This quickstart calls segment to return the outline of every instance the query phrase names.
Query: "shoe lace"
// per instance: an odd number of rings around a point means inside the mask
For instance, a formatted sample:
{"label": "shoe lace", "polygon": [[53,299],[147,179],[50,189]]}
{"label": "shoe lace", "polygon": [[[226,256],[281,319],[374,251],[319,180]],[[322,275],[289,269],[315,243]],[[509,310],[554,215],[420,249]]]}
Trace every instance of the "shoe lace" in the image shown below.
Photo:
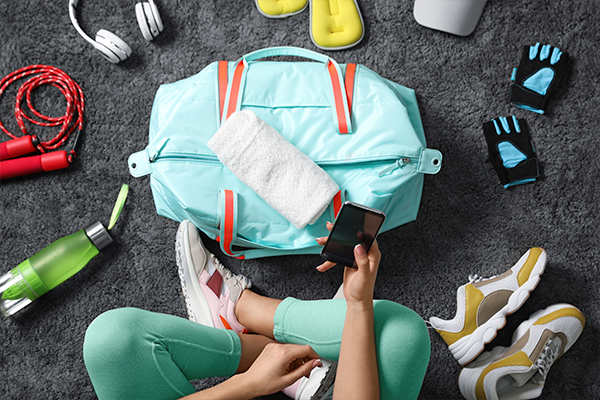
{"label": "shoe lace", "polygon": [[223,276],[227,280],[233,277],[243,289],[249,286],[249,281],[245,276],[241,275],[235,274],[231,271],[223,266],[221,262],[211,253],[209,253],[211,260],[218,270]]}
{"label": "shoe lace", "polygon": [[491,279],[492,279],[498,276],[496,275],[491,277],[485,278],[477,274],[473,274],[475,275],[470,275],[468,276],[469,280],[469,283],[475,283]]}
{"label": "shoe lace", "polygon": [[539,383],[544,382],[549,371],[552,365],[558,356],[560,352],[560,346],[551,338],[549,338],[545,346],[537,360],[536,359],[535,365],[538,369],[540,377],[534,377],[534,382]]}

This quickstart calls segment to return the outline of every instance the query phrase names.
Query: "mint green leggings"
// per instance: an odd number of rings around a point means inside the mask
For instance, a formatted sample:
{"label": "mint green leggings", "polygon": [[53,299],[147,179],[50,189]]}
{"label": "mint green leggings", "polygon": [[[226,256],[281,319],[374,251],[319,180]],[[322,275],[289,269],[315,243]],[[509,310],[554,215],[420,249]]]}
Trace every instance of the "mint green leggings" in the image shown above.
{"label": "mint green leggings", "polygon": [[[132,308],[122,308],[103,313],[91,323],[86,333],[83,351],[85,364],[97,395],[99,399],[174,399],[194,393],[195,389],[190,381],[214,376],[224,377],[233,375],[237,369],[242,354],[239,336],[231,331],[204,326],[179,317]],[[381,399],[417,399],[430,357],[429,335],[423,320],[413,311],[399,304],[384,300],[375,300],[374,305],[376,342],[381,394]],[[274,319],[274,336],[281,343],[309,344],[322,358],[338,360],[346,307],[345,300],[302,301],[288,297],[278,306]]]}

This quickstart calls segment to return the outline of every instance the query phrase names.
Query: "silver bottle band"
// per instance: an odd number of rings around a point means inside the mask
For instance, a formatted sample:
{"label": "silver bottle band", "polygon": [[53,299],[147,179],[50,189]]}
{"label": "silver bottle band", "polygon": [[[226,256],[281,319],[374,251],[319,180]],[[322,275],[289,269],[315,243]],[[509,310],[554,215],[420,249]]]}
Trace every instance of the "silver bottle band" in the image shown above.
{"label": "silver bottle band", "polygon": [[100,222],[96,222],[85,229],[86,234],[93,243],[97,248],[99,250],[101,250],[113,242],[113,241],[108,232]]}

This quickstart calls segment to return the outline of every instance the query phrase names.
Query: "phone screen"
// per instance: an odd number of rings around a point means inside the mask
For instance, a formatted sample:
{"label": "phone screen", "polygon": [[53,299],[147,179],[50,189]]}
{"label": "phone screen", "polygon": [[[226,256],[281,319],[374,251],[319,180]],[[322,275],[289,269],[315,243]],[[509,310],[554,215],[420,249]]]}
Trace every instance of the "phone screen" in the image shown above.
{"label": "phone screen", "polygon": [[377,235],[385,219],[385,214],[378,210],[373,209],[351,202],[345,202],[336,219],[327,241],[321,252],[321,256],[326,259],[350,267],[356,267],[354,256],[354,247],[358,244],[362,244],[366,251],[369,250]]}

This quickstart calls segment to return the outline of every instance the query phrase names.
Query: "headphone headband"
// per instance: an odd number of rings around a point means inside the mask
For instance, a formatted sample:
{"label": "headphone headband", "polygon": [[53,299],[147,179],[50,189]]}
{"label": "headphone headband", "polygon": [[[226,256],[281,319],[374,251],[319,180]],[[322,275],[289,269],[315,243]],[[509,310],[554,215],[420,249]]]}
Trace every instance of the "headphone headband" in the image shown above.
{"label": "headphone headband", "polygon": [[[96,49],[100,51],[105,59],[113,63],[117,63],[126,59],[131,53],[131,48],[122,39],[110,32],[102,29],[96,34],[96,38],[93,39],[83,31],[77,20],[76,10],[79,0],[69,0],[69,17],[74,27],[81,36]],[[155,4],[153,0],[148,0],[148,2],[140,3],[136,4],[136,9],[141,8],[147,10],[149,20],[140,21],[140,16],[138,16],[138,22],[146,40],[151,40],[159,34],[163,30],[162,23]],[[147,33],[143,32],[148,29]]]}
{"label": "headphone headband", "polygon": [[79,0],[69,0],[69,15],[72,23],[75,28],[80,35],[87,41],[95,47],[97,46],[97,43],[90,37],[86,34],[80,26],[76,18],[76,9]]}

